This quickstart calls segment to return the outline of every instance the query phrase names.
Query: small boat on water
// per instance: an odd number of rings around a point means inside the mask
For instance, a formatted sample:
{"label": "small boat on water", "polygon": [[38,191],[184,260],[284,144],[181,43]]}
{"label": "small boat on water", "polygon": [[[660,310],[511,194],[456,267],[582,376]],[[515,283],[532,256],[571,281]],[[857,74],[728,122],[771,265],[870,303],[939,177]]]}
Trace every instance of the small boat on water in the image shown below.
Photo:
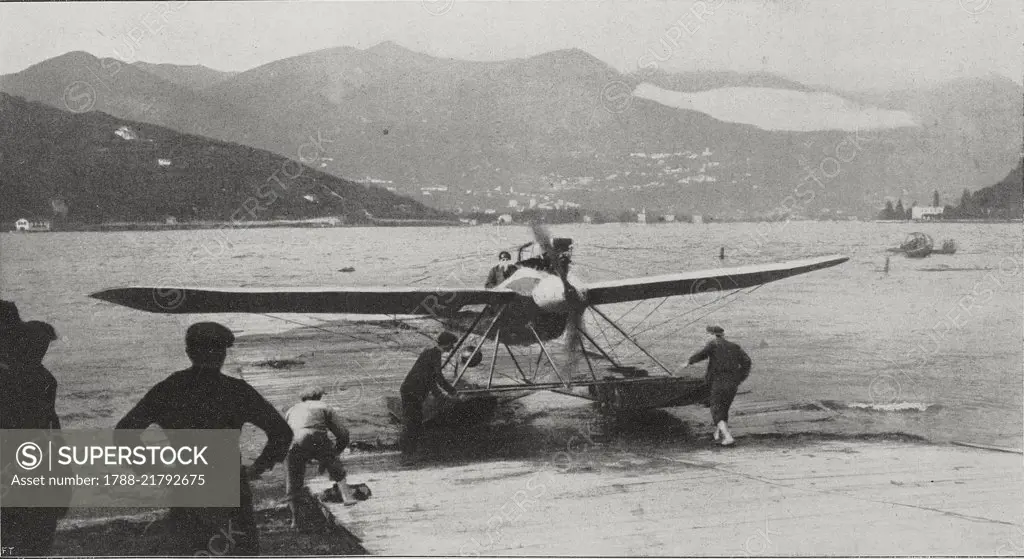
{"label": "small boat on water", "polygon": [[943,241],[942,247],[938,249],[934,248],[934,242],[930,236],[921,232],[914,232],[909,234],[902,244],[899,247],[886,249],[888,252],[903,253],[908,257],[913,258],[923,258],[933,254],[954,254],[957,249],[957,245],[955,241],[951,239],[947,239]]}
{"label": "small boat on water", "polygon": [[934,243],[931,237],[924,233],[918,232],[914,232],[909,234],[902,244],[898,247],[888,249],[889,252],[905,253],[907,257],[914,258],[922,258],[926,257],[932,253],[934,249]]}

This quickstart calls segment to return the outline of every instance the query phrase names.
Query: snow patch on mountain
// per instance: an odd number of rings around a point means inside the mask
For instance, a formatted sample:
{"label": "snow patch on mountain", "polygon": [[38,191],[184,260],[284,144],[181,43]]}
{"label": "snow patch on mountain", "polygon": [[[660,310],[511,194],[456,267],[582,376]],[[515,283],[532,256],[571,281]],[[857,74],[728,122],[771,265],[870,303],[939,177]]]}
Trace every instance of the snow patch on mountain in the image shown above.
{"label": "snow patch on mountain", "polygon": [[730,87],[697,92],[681,92],[664,89],[648,83],[641,83],[634,92],[634,96],[676,108],[701,112],[721,121],[753,125],[764,130],[781,131],[809,131],[840,130],[847,131],[920,126],[910,113],[863,105],[830,93],[754,87]]}

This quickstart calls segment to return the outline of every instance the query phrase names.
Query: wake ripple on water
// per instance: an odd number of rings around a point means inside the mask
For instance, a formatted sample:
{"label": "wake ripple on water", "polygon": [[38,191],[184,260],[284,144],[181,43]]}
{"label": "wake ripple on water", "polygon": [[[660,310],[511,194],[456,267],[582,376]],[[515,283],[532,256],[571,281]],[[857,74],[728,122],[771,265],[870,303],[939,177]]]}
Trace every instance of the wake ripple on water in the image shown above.
{"label": "wake ripple on water", "polygon": [[934,407],[934,405],[916,402],[897,402],[885,404],[880,404],[856,402],[845,404],[845,407],[850,408],[874,411],[895,412],[922,412]]}

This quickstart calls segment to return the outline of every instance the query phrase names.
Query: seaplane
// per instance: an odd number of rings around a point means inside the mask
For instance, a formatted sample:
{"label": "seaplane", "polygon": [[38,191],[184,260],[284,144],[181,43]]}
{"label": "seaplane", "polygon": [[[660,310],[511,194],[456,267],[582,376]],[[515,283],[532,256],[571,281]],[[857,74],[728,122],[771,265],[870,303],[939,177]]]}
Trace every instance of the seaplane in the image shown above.
{"label": "seaplane", "polygon": [[[572,239],[552,237],[543,226],[534,225],[534,240],[518,247],[515,271],[495,288],[346,287],[342,288],[194,288],[163,286],[112,288],[89,295],[94,298],[138,310],[156,313],[307,313],[353,315],[388,315],[435,318],[446,329],[461,334],[455,348],[447,356],[442,367],[456,393],[451,396],[429,397],[424,407],[424,422],[451,424],[487,419],[501,403],[543,390],[594,400],[601,410],[616,413],[699,404],[708,398],[704,377],[680,375],[641,344],[599,307],[619,303],[744,289],[842,264],[849,257],[832,255],[799,260],[586,283],[572,269]],[[584,327],[584,314],[589,311],[647,357],[653,366],[644,369],[621,362]],[[504,350],[509,371],[496,380],[498,356]],[[401,410],[399,398],[387,398],[388,410],[399,419]],[[486,371],[479,371],[487,345],[491,351]],[[560,339],[563,352],[553,351],[551,344]]]}

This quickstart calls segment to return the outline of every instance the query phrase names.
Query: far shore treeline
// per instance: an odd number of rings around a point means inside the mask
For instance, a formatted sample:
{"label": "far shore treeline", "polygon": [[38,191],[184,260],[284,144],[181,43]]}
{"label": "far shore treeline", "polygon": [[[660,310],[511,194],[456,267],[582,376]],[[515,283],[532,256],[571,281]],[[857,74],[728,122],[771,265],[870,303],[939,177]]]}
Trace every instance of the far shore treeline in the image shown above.
{"label": "far shore treeline", "polygon": [[[946,220],[1011,220],[1024,218],[1024,176],[1022,170],[1024,158],[1022,162],[1001,181],[995,184],[978,190],[972,193],[968,188],[964,190],[957,205],[942,204],[938,192],[934,191],[931,207],[943,207],[942,213],[933,219]],[[912,208],[919,205],[915,202],[905,206],[902,199],[898,199],[895,205],[888,199],[885,206],[878,215],[879,220],[910,220],[912,216]]]}

